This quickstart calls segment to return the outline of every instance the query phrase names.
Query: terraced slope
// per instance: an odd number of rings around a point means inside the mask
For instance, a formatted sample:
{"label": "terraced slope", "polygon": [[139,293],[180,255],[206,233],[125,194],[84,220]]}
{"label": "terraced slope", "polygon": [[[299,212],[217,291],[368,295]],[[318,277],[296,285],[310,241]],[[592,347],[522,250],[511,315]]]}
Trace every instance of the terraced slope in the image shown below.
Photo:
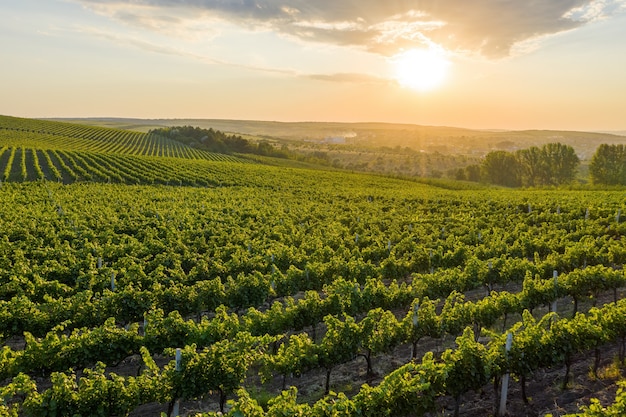
{"label": "terraced slope", "polygon": [[14,182],[45,180],[67,183],[79,181],[112,182],[137,184],[146,183],[206,185],[216,183],[206,173],[211,171],[210,163],[239,163],[248,161],[233,156],[199,150],[159,135],[100,127],[93,127],[60,122],[0,116],[0,180]]}

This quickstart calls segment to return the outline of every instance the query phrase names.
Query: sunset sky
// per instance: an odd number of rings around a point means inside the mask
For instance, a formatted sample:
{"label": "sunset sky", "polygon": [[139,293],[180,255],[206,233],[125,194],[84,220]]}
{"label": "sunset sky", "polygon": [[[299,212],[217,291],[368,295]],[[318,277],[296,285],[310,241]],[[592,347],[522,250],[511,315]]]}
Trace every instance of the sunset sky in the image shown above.
{"label": "sunset sky", "polygon": [[71,117],[216,118],[290,121],[377,121],[494,129],[626,130],[626,0],[555,0],[533,1],[507,0],[203,0],[0,0],[0,114],[25,117]]}

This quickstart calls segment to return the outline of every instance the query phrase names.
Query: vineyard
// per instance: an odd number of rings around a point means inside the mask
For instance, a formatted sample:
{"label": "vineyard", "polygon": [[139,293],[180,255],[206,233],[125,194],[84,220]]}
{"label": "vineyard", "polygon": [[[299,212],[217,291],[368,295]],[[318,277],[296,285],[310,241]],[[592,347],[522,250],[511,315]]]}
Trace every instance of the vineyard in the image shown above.
{"label": "vineyard", "polygon": [[[117,130],[98,128],[99,134],[82,126],[31,121],[30,132],[21,130],[22,119],[2,118],[0,168],[5,176],[0,188],[0,339],[0,416],[146,416],[150,415],[245,416],[374,416],[497,415],[508,400],[510,415],[537,415],[578,412],[578,396],[552,407],[531,394],[540,379],[556,374],[544,395],[571,393],[589,373],[599,380],[615,362],[621,370],[626,354],[625,208],[624,191],[517,191],[498,189],[448,190],[414,182],[367,175],[285,168],[188,156],[162,157],[177,146],[133,133],[160,150],[131,152],[133,141],[117,139],[120,151],[102,151]],[[585,416],[622,415],[626,399],[621,391],[607,403],[593,402]],[[620,372],[602,382],[616,388]]]}
{"label": "vineyard", "polygon": [[13,182],[45,180],[65,183],[82,182],[109,182],[129,184],[157,184],[209,186],[219,184],[211,179],[213,170],[221,170],[223,163],[241,163],[247,160],[233,156],[199,150],[161,136],[122,130],[58,122],[0,116],[0,179],[4,182]]}

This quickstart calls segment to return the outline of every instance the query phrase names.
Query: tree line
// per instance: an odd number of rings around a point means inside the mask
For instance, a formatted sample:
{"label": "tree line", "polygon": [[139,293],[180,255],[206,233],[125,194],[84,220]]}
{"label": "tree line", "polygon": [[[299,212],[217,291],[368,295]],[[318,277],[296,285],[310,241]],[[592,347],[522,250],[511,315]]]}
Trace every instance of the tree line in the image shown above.
{"label": "tree line", "polygon": [[[574,150],[571,146],[558,143],[548,143],[541,147],[533,146],[529,148],[511,152],[501,150],[489,152],[480,164],[474,164],[454,171],[454,179],[480,182],[484,182],[509,187],[529,187],[558,186],[572,183],[577,175],[580,161]],[[593,184],[604,185],[626,185],[626,148],[623,144],[615,145],[602,144],[598,148],[592,158],[589,167],[590,180]]]}
{"label": "tree line", "polygon": [[190,126],[175,126],[152,129],[148,133],[164,136],[195,148],[207,150],[212,152],[227,153],[249,153],[267,156],[282,157],[286,157],[283,150],[276,148],[266,141],[262,141],[255,143],[244,138],[238,135],[231,135],[212,128],[206,129]]}
{"label": "tree line", "polygon": [[[510,187],[540,187],[565,185],[574,182],[579,170],[580,161],[572,146],[559,143],[547,143],[540,147],[534,146],[512,152],[501,150],[489,152],[480,164],[474,164],[448,172],[457,180],[481,182]],[[212,128],[206,129],[190,126],[176,126],[153,129],[148,133],[164,136],[196,148],[221,153],[245,153],[282,158],[307,159],[290,151],[286,146],[278,148],[266,141],[254,142],[237,135],[230,135]],[[590,180],[593,184],[604,185],[626,185],[626,147],[622,144],[615,145],[603,144],[598,147],[590,162],[589,169]],[[327,163],[326,158],[320,159],[316,157],[314,162]]]}

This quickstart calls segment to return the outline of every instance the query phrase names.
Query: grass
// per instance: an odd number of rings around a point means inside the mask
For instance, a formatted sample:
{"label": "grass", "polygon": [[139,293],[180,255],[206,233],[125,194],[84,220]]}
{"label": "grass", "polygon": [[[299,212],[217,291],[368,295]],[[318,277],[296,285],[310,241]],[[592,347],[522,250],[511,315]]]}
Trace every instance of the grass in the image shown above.
{"label": "grass", "polygon": [[256,386],[253,386],[248,392],[251,398],[255,400],[263,409],[267,410],[269,400],[274,399],[275,395],[264,388]]}
{"label": "grass", "polygon": [[616,380],[621,378],[624,365],[616,354],[610,364],[599,368],[597,372],[597,376],[594,375],[592,367],[590,368],[589,373],[589,378],[594,381],[596,378],[600,380]]}

